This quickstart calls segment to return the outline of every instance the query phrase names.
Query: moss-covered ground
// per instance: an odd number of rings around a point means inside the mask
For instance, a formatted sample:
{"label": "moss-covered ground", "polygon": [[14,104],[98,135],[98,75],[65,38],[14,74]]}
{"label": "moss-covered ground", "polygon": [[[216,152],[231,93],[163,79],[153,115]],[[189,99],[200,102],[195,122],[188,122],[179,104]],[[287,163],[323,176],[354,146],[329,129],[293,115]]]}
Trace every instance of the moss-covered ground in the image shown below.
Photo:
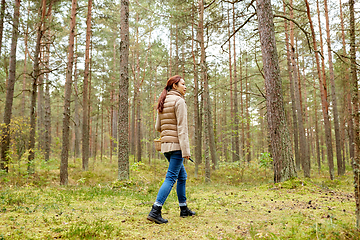
{"label": "moss-covered ground", "polygon": [[166,172],[167,164],[164,159],[141,163],[130,162],[130,180],[117,182],[117,163],[109,163],[109,159],[105,158],[90,164],[90,170],[86,172],[81,171],[81,159],[70,160],[69,169],[69,186],[59,186],[59,160],[53,159],[47,163],[35,163],[36,173],[29,176],[24,169],[13,166],[10,173],[0,175],[0,239],[359,239],[360,235],[355,226],[355,203],[353,191],[353,177],[350,167],[345,175],[330,181],[326,169],[319,173],[314,171],[311,179],[302,178],[302,172],[297,179],[273,185],[271,169],[264,169],[258,164],[221,163],[216,171],[212,171],[212,183],[205,184],[202,167],[197,178],[194,177],[194,165],[190,162],[185,165],[188,173],[187,194],[189,207],[197,213],[195,217],[180,218],[175,188],[171,193],[163,208],[162,214],[170,223],[159,225],[151,222],[146,219]]}

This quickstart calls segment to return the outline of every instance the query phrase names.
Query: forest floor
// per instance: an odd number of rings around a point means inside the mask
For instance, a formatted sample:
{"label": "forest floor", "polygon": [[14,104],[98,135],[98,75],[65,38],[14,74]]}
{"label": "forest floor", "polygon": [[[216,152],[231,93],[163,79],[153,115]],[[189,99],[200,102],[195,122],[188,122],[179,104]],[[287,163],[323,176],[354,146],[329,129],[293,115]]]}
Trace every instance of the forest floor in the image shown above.
{"label": "forest floor", "polygon": [[166,172],[167,164],[164,160],[153,160],[150,165],[147,158],[144,163],[130,163],[131,180],[121,182],[116,181],[117,173],[116,159],[111,165],[105,157],[102,162],[98,161],[95,165],[90,164],[90,170],[86,172],[81,171],[81,159],[69,160],[69,186],[59,186],[59,160],[54,159],[47,163],[36,163],[36,173],[30,176],[19,165],[13,165],[10,173],[0,175],[0,239],[183,239],[360,239],[360,233],[355,227],[355,203],[353,191],[353,175],[350,167],[345,175],[330,181],[326,170],[319,174],[314,171],[311,179],[305,179],[300,172],[298,178],[279,184],[272,183],[272,169],[265,170],[257,164],[221,163],[216,171],[211,172],[212,183],[204,184],[203,167],[197,178],[194,177],[194,164],[190,162],[185,165],[188,173],[187,194],[189,207],[197,213],[194,217],[180,218],[175,188],[171,193],[163,208],[162,216],[170,221],[166,224],[158,225],[146,219]]}

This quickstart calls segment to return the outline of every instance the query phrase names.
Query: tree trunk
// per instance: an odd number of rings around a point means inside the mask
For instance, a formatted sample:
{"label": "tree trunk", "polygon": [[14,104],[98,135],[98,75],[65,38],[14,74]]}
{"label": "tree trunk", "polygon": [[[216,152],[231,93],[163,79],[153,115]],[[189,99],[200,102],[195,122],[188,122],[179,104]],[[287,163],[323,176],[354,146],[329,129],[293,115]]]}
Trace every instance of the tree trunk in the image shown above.
{"label": "tree trunk", "polygon": [[[230,111],[231,135],[231,143],[232,161],[235,162],[236,160],[235,140],[234,127],[234,109],[233,90],[233,77],[232,64],[232,60],[231,51],[232,53],[231,46],[231,41],[229,41],[229,76],[230,96]],[[228,19],[227,17],[228,27],[228,35],[231,36],[230,28],[231,24],[230,23],[230,9],[227,10]]]}
{"label": "tree trunk", "polygon": [[41,15],[40,21],[37,32],[37,37],[34,56],[33,79],[31,97],[30,131],[29,151],[28,162],[28,172],[32,174],[34,170],[32,165],[35,157],[35,147],[36,125],[36,105],[37,89],[38,79],[41,75],[40,68],[40,60],[41,40],[43,36],[44,31],[42,25],[44,21],[46,10],[46,1],[42,0]]}
{"label": "tree trunk", "polygon": [[[320,71],[320,66],[319,57],[317,53],[317,46],[316,42],[314,29],[312,26],[312,21],[311,21],[309,5],[307,0],[305,0],[307,7],[307,12],[312,34],[314,48],[315,54],[320,85],[320,89],[322,104],[322,109],[324,121],[325,135],[325,140],[327,151],[327,155],[329,170],[330,179],[333,180],[334,178],[334,173],[333,152],[332,147],[331,130],[331,126],[329,118],[328,108],[327,93],[326,79],[324,59],[322,59],[322,65]],[[317,9],[319,26],[320,40],[321,54],[323,54],[322,34],[321,33],[320,16],[318,0],[317,1]],[[323,74],[321,78],[321,69]]]}
{"label": "tree trunk", "polygon": [[356,204],[356,225],[358,229],[360,226],[360,157],[359,159],[360,154],[359,117],[359,110],[358,89],[357,68],[356,61],[355,28],[355,23],[354,10],[355,0],[349,0],[350,20],[350,51],[351,69],[350,74],[351,72],[352,86],[352,99],[353,111],[354,113],[352,117],[354,122],[354,156],[353,163],[355,196]]}
{"label": "tree trunk", "polygon": [[[250,152],[251,145],[250,140],[251,142],[250,131],[250,115],[249,111],[250,105],[250,100],[249,95],[250,94],[246,94],[245,99],[245,107],[246,131],[246,150],[245,154],[247,162],[250,163],[251,161],[251,150]],[[246,93],[250,92],[249,91],[248,76],[248,66],[246,63],[246,71],[245,75],[246,75],[245,85],[245,89]],[[248,60],[247,55],[245,61],[247,62]]]}
{"label": "tree trunk", "polygon": [[[49,73],[46,74],[45,91],[45,97],[44,102],[45,106],[44,119],[44,155],[45,161],[48,161],[50,157],[51,149],[51,107],[50,88],[50,84]],[[51,39],[51,34],[49,30],[48,35],[48,42],[46,45],[46,58],[45,63],[46,69],[50,68],[49,64],[50,54],[50,49],[51,45],[49,41],[50,37]],[[52,1],[50,1],[49,9],[48,11],[47,18],[49,22],[52,20]]]}
{"label": "tree trunk", "polygon": [[[141,124],[140,107],[141,104],[140,95],[138,95],[137,100],[135,105],[136,111],[136,160],[137,162],[141,162],[142,153],[141,138]],[[138,93],[140,93],[139,91]]]}
{"label": "tree trunk", "polygon": [[200,46],[201,54],[200,59],[201,75],[204,86],[203,95],[204,93],[204,136],[205,144],[204,142],[205,152],[205,182],[210,183],[210,153],[209,155],[210,147],[210,121],[209,123],[210,117],[209,115],[210,111],[208,90],[208,84],[206,64],[205,48],[204,37],[204,9],[203,0],[198,0],[199,13],[198,34]]}
{"label": "tree trunk", "polygon": [[129,0],[121,0],[121,22],[120,26],[121,30],[120,35],[121,40],[120,45],[120,63],[119,100],[119,113],[118,136],[118,179],[120,180],[129,179],[129,161],[128,148],[129,144],[128,139],[128,94],[129,84],[128,67],[129,45]]}
{"label": "tree trunk", "polygon": [[275,38],[275,36],[272,9],[270,0],[257,0],[256,3],[257,7],[258,25],[259,30],[265,79],[266,98],[267,108],[267,117],[271,143],[272,155],[274,163],[274,181],[277,182],[284,181],[296,176],[296,171],[293,158],[291,151],[291,145],[285,117],[283,99],[282,94],[280,73]]}
{"label": "tree trunk", "polygon": [[342,160],[341,145],[340,132],[339,119],[337,105],[337,101],[335,84],[334,73],[334,69],[332,59],[332,51],[331,44],[330,31],[330,27],[328,9],[327,0],[324,0],[325,17],[326,21],[326,30],[328,50],[328,55],[329,69],[330,75],[331,93],[333,113],[334,123],[335,136],[336,148],[337,163],[338,169],[338,175],[342,175]]}
{"label": "tree trunk", "polygon": [[[298,77],[300,74],[298,71],[295,55],[294,33],[293,22],[290,22],[290,31],[291,53],[291,58],[293,74],[293,78],[294,82],[293,82],[295,97],[295,103],[297,114],[297,119],[299,130],[300,160],[304,173],[304,177],[310,177],[310,161],[308,153],[304,124],[303,123],[303,116],[301,104],[301,97],[300,95]],[[290,9],[290,18],[294,19],[293,18],[293,11],[294,10]],[[290,1],[291,7],[292,5],[292,1]]]}
{"label": "tree trunk", "polygon": [[64,102],[63,126],[62,135],[62,149],[61,154],[60,177],[60,185],[68,185],[68,164],[69,146],[70,124],[70,109],[71,95],[72,77],[74,50],[74,42],[76,22],[77,0],[72,0],[70,28],[69,40],[68,53],[68,61],[67,66],[65,87]]}
{"label": "tree trunk", "polygon": [[79,100],[79,94],[77,82],[78,82],[77,65],[77,61],[78,57],[77,52],[77,37],[75,37],[75,48],[74,67],[74,88],[75,92],[74,97],[74,105],[75,103],[74,110],[74,132],[75,136],[74,145],[74,155],[75,159],[80,157],[80,144],[81,140],[80,135],[79,129],[80,131],[80,125]]}
{"label": "tree trunk", "polygon": [[194,19],[193,17],[192,28],[192,51],[194,78],[194,123],[195,131],[194,135],[195,143],[195,177],[199,176],[198,175],[198,171],[200,163],[201,165],[202,159],[201,140],[200,124],[199,105],[199,94],[198,89],[199,91],[198,82],[198,75],[196,59],[194,49]]}
{"label": "tree trunk", "polygon": [[0,17],[0,57],[1,55],[2,51],[2,47],[3,31],[4,20],[5,14],[5,10],[6,4],[5,0],[1,0]]}
{"label": "tree trunk", "polygon": [[85,65],[83,85],[83,111],[82,134],[82,167],[83,171],[87,171],[88,169],[90,150],[90,145],[89,122],[89,108],[90,104],[89,99],[90,93],[89,86],[90,52],[91,27],[91,20],[92,0],[88,0],[88,9],[86,25],[87,25],[86,34],[85,60]]}
{"label": "tree trunk", "polygon": [[[354,140],[353,133],[353,123],[352,119],[351,92],[351,82],[349,74],[348,62],[346,62],[342,72],[344,73],[345,83],[346,88],[345,93],[346,97],[345,98],[345,104],[344,109],[346,108],[348,113],[344,113],[345,117],[344,115],[345,120],[348,124],[347,128],[348,130],[349,144],[350,158],[353,159],[354,155],[354,145],[352,144]],[[342,8],[342,4],[341,0],[340,1],[340,13],[341,25],[342,35],[343,55],[346,56],[347,54],[346,50],[345,31]],[[342,174],[345,174],[346,167],[344,166],[346,165],[345,156],[347,154],[343,154],[343,163]],[[342,145],[343,147],[345,143],[345,139]],[[340,125],[342,126],[346,126],[345,125],[345,123]],[[343,127],[343,131],[345,131],[344,127]]]}
{"label": "tree trunk", "polygon": [[[294,92],[293,75],[293,71],[291,63],[290,50],[289,44],[288,27],[287,21],[284,21],[285,37],[285,41],[287,53],[287,64],[289,77],[290,87],[290,91],[292,110],[293,130],[294,145],[295,155],[295,159],[296,167],[297,171],[300,170],[300,165],[301,163],[299,149],[299,139],[298,128],[296,112],[295,97]],[[283,7],[285,13],[286,9],[285,1]]]}
{"label": "tree trunk", "polygon": [[13,21],[13,25],[11,45],[9,67],[9,74],[6,92],[6,96],[4,114],[4,122],[3,133],[1,137],[1,154],[0,169],[8,172],[9,168],[9,162],[8,153],[10,145],[10,125],[12,114],[12,109],[14,92],[14,88],[16,80],[16,54],[17,42],[19,33],[18,31],[20,11],[20,0],[16,0],[15,5]]}
{"label": "tree trunk", "polygon": [[[233,154],[233,161],[240,161],[239,137],[239,126],[238,105],[238,100],[237,91],[238,93],[237,86],[238,84],[236,62],[237,61],[236,54],[236,37],[235,33],[233,37],[234,65],[234,76],[233,80],[234,84],[234,92],[233,99],[234,105],[233,103],[234,109],[234,128],[233,143],[235,146],[234,150],[235,157]],[[235,32],[235,5],[233,2],[233,32]]]}

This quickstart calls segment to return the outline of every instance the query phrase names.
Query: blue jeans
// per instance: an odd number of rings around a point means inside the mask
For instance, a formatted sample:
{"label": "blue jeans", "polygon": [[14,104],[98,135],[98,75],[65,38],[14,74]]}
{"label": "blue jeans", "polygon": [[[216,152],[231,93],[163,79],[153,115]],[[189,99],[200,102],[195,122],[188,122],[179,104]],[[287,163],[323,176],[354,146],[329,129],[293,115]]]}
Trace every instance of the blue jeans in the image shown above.
{"label": "blue jeans", "polygon": [[177,188],[176,188],[179,204],[186,204],[186,184],[187,174],[185,168],[183,164],[182,152],[179,150],[177,151],[163,153],[169,162],[169,165],[165,180],[164,182],[159,190],[156,201],[162,205],[164,204],[167,198],[170,193],[172,188],[177,180]]}

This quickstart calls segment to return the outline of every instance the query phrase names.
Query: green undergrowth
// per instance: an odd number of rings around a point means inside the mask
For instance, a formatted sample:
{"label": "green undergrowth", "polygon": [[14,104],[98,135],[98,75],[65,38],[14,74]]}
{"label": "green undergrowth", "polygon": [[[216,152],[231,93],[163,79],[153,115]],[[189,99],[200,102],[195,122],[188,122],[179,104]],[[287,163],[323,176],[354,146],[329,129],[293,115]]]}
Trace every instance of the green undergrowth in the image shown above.
{"label": "green undergrowth", "polygon": [[259,164],[227,163],[222,162],[211,174],[211,183],[204,184],[204,170],[201,164],[197,178],[194,177],[194,163],[185,163],[188,175],[187,194],[189,207],[197,213],[196,217],[180,218],[177,201],[176,190],[172,191],[163,208],[162,216],[170,221],[166,224],[158,225],[146,220],[159,188],[166,173],[167,163],[164,159],[150,161],[146,159],[140,163],[130,162],[130,179],[125,181],[117,181],[117,165],[115,160],[111,163],[107,157],[90,163],[89,171],[81,171],[81,159],[70,159],[69,164],[69,186],[59,186],[59,160],[53,159],[47,163],[36,163],[36,174],[26,175],[26,168],[15,168],[8,174],[2,173],[0,179],[0,239],[217,239],[359,239],[359,233],[355,228],[355,204],[352,184],[353,180],[352,173],[348,171],[345,176],[338,177],[334,180],[329,180],[326,172],[312,172],[312,178],[295,178],[285,182],[273,184],[271,168],[263,169]]}

